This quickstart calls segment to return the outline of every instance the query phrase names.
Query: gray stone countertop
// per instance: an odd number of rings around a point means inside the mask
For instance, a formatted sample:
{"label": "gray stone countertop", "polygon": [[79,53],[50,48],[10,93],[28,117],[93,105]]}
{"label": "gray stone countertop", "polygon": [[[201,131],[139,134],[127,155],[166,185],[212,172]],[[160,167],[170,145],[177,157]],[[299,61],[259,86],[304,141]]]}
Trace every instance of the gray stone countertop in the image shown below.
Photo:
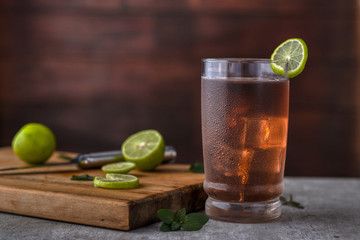
{"label": "gray stone countertop", "polygon": [[284,205],[282,215],[278,220],[266,223],[248,224],[229,223],[211,220],[199,231],[191,232],[184,231],[168,232],[159,232],[160,222],[130,231],[120,231],[61,222],[4,213],[0,213],[0,238],[5,240],[18,239],[24,240],[31,239],[78,239],[123,239],[140,240],[152,239],[156,240],[160,239],[210,239],[224,240],[229,239],[311,239],[360,239],[360,178],[321,178],[285,177],[285,191],[283,195],[287,198],[291,192],[295,201],[299,202],[306,208],[302,210]]}

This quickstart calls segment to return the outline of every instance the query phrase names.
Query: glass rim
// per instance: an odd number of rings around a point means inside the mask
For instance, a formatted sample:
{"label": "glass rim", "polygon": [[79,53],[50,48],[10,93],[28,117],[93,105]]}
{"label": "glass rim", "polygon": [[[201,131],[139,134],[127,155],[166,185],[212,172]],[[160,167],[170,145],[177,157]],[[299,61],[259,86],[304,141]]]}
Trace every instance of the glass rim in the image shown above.
{"label": "glass rim", "polygon": [[270,59],[264,58],[203,58],[202,61],[205,62],[217,62],[221,61],[232,62],[237,62],[242,63],[240,62],[259,63],[268,63],[275,62]]}
{"label": "glass rim", "polygon": [[[269,76],[276,77],[279,81],[286,80],[290,80],[287,76],[276,74],[272,69],[271,64],[277,62],[266,58],[202,58],[202,76],[205,77],[213,75],[213,77],[217,76],[217,78],[222,77],[228,78],[235,77],[242,77],[246,75],[257,76],[268,74],[265,76]],[[256,69],[262,69],[263,73],[248,73],[244,75],[245,70],[240,72],[235,69],[241,70],[243,66],[245,68],[252,68],[256,67]]]}

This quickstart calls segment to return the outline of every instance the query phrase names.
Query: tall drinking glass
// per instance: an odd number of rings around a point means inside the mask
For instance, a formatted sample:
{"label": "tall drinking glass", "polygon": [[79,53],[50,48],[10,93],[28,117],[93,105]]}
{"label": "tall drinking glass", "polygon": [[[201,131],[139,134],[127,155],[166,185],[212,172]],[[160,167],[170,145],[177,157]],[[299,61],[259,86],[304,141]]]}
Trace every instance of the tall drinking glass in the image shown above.
{"label": "tall drinking glass", "polygon": [[287,141],[289,102],[289,78],[275,74],[272,70],[270,65],[271,61],[266,59],[204,59],[201,86],[201,97],[203,153],[205,168],[205,175],[204,188],[208,196],[205,209],[207,215],[215,219],[233,222],[258,222],[267,221],[279,217],[281,213],[281,205],[279,198],[284,189],[283,180]]}

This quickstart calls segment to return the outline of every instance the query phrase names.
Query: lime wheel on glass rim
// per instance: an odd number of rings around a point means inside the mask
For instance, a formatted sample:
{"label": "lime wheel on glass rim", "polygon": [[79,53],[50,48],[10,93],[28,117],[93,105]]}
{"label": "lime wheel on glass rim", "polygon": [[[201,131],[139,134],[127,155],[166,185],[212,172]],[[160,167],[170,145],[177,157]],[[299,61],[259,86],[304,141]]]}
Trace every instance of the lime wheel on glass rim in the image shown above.
{"label": "lime wheel on glass rim", "polygon": [[303,70],[305,66],[308,56],[308,49],[306,43],[302,39],[298,38],[292,38],[285,41],[278,46],[274,51],[271,56],[271,66],[274,72],[280,75],[286,76],[292,78],[300,74]]}

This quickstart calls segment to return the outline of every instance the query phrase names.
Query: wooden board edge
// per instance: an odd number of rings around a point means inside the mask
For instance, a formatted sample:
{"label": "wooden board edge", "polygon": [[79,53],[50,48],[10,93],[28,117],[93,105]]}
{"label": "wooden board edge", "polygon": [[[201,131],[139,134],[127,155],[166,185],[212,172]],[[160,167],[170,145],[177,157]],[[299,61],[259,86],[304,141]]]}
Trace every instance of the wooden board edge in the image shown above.
{"label": "wooden board edge", "polygon": [[129,219],[129,203],[127,202],[110,200],[105,198],[93,197],[84,198],[73,194],[55,193],[48,194],[48,193],[42,191],[22,189],[15,189],[0,185],[0,211],[9,213],[41,218],[79,224],[101,227],[122,230],[130,230]]}

